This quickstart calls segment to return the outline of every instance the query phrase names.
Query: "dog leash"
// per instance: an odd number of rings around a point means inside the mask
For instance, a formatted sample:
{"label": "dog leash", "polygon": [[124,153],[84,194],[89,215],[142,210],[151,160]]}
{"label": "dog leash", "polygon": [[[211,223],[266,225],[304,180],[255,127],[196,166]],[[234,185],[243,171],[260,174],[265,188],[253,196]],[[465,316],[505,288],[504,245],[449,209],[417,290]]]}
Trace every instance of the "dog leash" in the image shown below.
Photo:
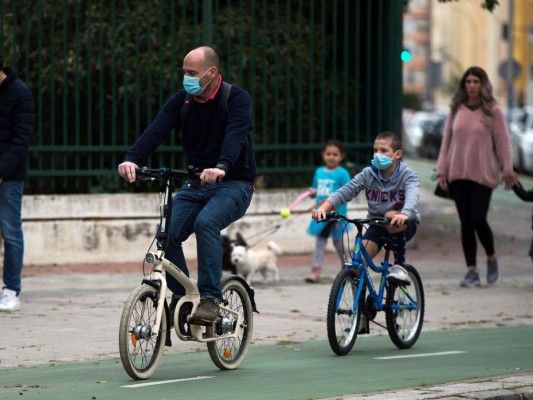
{"label": "dog leash", "polygon": [[[252,244],[248,245],[248,248],[251,248],[262,242],[272,235],[276,233],[281,227],[294,222],[295,219],[288,219],[288,220],[265,229],[251,236],[250,235],[250,239],[257,237],[265,236]],[[316,203],[306,209],[302,211],[297,212],[293,213],[296,214],[296,219],[306,214],[324,202],[324,199],[322,202]]]}
{"label": "dog leash", "polygon": [[[253,237],[267,234],[268,232],[271,235],[275,234],[281,227],[286,226],[293,223],[298,218],[302,217],[321,204],[323,203],[322,202],[316,203],[306,209],[302,211],[296,212],[294,213],[295,217],[291,219],[290,217],[285,221],[281,223],[277,224],[270,228],[268,228],[264,231],[251,237]],[[267,239],[267,235],[253,244],[248,246],[250,248],[258,244]]]}
{"label": "dog leash", "polygon": [[251,248],[255,246],[265,240],[269,236],[274,234],[281,228],[282,224],[277,224],[270,227],[251,236],[250,235],[250,239],[257,237],[266,236],[252,244],[248,245],[248,248]]}

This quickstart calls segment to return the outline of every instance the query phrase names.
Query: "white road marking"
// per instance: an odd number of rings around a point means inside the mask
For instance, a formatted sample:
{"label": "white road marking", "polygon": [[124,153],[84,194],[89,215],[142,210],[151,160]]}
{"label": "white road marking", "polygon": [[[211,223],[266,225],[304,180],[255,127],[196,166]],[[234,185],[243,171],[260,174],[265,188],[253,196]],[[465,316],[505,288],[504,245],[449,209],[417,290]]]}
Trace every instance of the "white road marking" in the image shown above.
{"label": "white road marking", "polygon": [[205,379],[214,378],[214,376],[197,376],[199,377],[180,379],[162,381],[158,381],[145,383],[128,385],[122,386],[124,388],[136,388],[149,386],[166,384],[171,383],[199,380]]}
{"label": "white road marking", "polygon": [[450,355],[457,354],[466,353],[466,351],[448,351],[446,352],[426,353],[422,354],[404,355],[400,356],[380,357],[376,357],[373,359],[382,360],[400,359],[407,358],[427,357],[436,356]]}

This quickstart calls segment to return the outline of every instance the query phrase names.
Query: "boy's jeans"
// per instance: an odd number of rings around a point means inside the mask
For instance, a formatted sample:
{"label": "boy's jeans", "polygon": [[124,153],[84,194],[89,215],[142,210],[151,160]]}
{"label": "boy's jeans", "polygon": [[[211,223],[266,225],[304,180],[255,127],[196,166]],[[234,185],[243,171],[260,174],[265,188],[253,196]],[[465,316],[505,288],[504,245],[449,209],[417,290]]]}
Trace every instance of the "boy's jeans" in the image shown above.
{"label": "boy's jeans", "polygon": [[21,275],[23,263],[24,245],[21,216],[22,198],[24,185],[24,181],[3,181],[0,185],[0,234],[4,241],[3,283],[5,288],[16,291],[18,296],[21,289]]}
{"label": "boy's jeans", "polygon": [[[222,248],[220,240],[220,232],[229,225],[243,216],[251,202],[253,191],[252,183],[245,181],[230,180],[219,183],[201,185],[193,181],[187,181],[177,194],[173,198],[173,202],[169,245],[164,256],[188,275],[189,275],[183,251],[182,244],[192,233],[196,234],[198,269],[198,287],[202,299],[211,298],[217,302],[221,300],[220,280],[222,275]],[[184,295],[184,289],[171,275],[167,273],[168,286],[177,296]]]}

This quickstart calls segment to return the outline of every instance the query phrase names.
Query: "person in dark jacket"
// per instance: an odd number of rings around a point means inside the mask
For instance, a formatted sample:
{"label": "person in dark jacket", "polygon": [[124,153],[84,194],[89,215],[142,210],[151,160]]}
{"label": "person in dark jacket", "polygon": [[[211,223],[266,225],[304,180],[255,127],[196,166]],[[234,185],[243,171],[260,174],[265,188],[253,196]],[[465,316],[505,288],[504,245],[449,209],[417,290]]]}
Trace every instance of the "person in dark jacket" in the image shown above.
{"label": "person in dark jacket", "polygon": [[[232,85],[227,98],[224,95],[224,87],[228,87],[219,72],[219,58],[211,47],[199,47],[189,52],[183,60],[183,88],[173,95],[125,156],[125,161],[118,166],[118,173],[130,183],[136,181],[135,168],[144,163],[152,152],[166,139],[174,128],[181,130],[181,141],[188,166],[192,166],[202,171],[199,177],[201,183],[186,182],[173,199],[170,240],[165,256],[188,275],[182,244],[193,232],[197,236],[198,286],[200,293],[200,303],[191,319],[201,322],[213,322],[218,316],[222,295],[220,285],[222,270],[222,252],[220,232],[230,224],[243,216],[252,199],[254,181],[257,174],[256,162],[250,134],[252,115],[251,96],[244,90]],[[167,273],[168,285],[175,295],[170,305],[171,309],[184,293],[184,289],[171,275]],[[181,111],[185,104],[188,108],[185,116]]]}
{"label": "person in dark jacket", "polygon": [[12,69],[3,67],[3,58],[0,54],[0,233],[4,242],[3,279],[3,291],[0,297],[0,311],[14,311],[20,309],[21,274],[23,265],[24,243],[21,214],[23,190],[27,172],[26,167],[27,155],[34,127],[34,105],[32,93],[26,84],[22,80],[18,79]]}
{"label": "person in dark jacket", "polygon": [[[517,180],[514,186],[513,185],[513,189],[516,195],[521,199],[525,201],[528,201],[533,202],[533,189],[526,191],[520,181]],[[533,237],[530,246],[529,255],[533,262]],[[533,229],[533,214],[532,216],[532,231]]]}

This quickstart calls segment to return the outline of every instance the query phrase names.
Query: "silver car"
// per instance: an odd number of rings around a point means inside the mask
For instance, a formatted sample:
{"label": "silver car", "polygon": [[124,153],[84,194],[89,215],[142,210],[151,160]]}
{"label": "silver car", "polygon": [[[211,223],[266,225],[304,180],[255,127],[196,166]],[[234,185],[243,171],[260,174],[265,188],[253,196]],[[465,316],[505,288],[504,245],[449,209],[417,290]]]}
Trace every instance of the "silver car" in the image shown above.
{"label": "silver car", "polygon": [[420,111],[414,113],[407,119],[405,119],[405,128],[403,140],[403,150],[406,155],[435,159],[438,157],[440,147],[447,115],[443,112],[437,111],[426,112]]}
{"label": "silver car", "polygon": [[522,109],[523,111],[518,118],[510,119],[509,128],[513,152],[513,166],[520,171],[533,174],[533,106],[527,106]]}

